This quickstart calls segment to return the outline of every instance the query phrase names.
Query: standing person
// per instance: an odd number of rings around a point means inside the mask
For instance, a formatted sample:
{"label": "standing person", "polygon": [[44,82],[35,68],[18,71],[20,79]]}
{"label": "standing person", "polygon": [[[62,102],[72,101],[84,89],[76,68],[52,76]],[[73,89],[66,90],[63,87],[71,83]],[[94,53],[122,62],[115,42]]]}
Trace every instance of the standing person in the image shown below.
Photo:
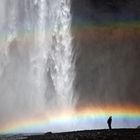
{"label": "standing person", "polygon": [[107,121],[107,123],[110,131],[112,129],[112,125],[111,127],[112,121],[112,116],[110,116]]}

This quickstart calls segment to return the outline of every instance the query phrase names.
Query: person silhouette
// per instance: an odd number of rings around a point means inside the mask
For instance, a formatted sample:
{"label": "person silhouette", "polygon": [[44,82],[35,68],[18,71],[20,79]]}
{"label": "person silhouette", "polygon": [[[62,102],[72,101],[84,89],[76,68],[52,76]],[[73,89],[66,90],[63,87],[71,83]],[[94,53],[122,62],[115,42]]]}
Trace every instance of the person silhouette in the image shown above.
{"label": "person silhouette", "polygon": [[112,125],[111,127],[112,121],[112,116],[110,116],[107,121],[107,123],[110,131],[112,129]]}

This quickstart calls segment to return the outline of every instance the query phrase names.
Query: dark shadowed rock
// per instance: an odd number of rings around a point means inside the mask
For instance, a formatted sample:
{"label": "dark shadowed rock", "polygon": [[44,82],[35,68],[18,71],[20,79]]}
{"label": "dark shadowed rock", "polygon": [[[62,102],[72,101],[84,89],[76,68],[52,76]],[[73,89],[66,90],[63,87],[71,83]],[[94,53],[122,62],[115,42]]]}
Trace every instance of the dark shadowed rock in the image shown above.
{"label": "dark shadowed rock", "polygon": [[44,134],[48,136],[54,134],[52,132],[48,132]]}
{"label": "dark shadowed rock", "polygon": [[136,129],[140,129],[140,125],[136,127],[138,128]]}

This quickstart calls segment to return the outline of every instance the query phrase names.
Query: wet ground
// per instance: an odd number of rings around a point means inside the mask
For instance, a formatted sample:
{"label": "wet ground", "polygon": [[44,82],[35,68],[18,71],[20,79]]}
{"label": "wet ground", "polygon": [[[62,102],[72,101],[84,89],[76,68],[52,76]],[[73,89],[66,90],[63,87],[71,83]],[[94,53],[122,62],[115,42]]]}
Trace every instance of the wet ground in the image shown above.
{"label": "wet ground", "polygon": [[30,136],[26,139],[29,140],[140,140],[140,129],[115,129],[110,131],[108,130],[93,130],[77,131],[61,133],[53,133],[49,132],[43,135]]}

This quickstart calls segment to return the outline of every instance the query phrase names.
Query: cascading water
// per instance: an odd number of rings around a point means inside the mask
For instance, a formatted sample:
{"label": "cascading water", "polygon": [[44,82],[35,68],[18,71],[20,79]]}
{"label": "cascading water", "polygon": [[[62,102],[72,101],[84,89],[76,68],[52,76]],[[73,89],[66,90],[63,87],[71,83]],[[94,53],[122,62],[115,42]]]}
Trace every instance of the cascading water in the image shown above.
{"label": "cascading water", "polygon": [[67,109],[69,107],[73,107],[71,106],[73,103],[73,89],[74,71],[74,66],[72,62],[73,56],[73,52],[71,45],[71,41],[72,39],[70,31],[71,18],[70,11],[70,1],[68,0],[62,0],[57,6],[56,3],[53,9],[57,9],[56,10],[53,16],[54,16],[53,21],[54,25],[53,32],[53,40],[52,47],[50,55],[51,65],[51,75],[57,96],[57,100],[59,105],[62,106]]}
{"label": "cascading water", "polygon": [[1,116],[0,123],[2,127],[7,121],[14,121],[15,119],[27,117],[33,114],[44,112],[49,112],[49,108],[53,108],[60,111],[60,110],[69,109],[73,110],[75,103],[73,99],[74,95],[73,87],[74,77],[75,77],[73,56],[72,39],[70,28],[71,24],[70,4],[70,0],[21,0],[23,1],[15,0],[2,0],[1,3],[0,18],[1,16],[0,29],[1,35],[0,54],[0,112]]}

